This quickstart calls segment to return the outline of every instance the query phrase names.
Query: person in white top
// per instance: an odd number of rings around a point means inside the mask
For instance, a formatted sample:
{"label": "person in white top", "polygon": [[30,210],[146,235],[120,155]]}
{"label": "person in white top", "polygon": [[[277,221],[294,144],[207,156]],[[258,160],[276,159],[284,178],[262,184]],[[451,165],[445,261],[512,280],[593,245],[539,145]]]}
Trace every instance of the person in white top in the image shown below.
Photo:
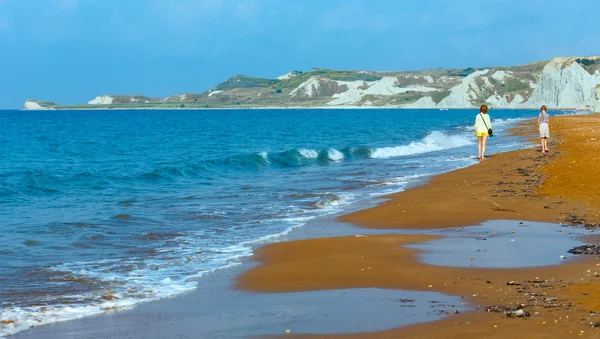
{"label": "person in white top", "polygon": [[538,121],[538,128],[540,133],[542,153],[549,152],[548,147],[548,138],[550,137],[549,128],[549,115],[547,112],[547,108],[544,104],[541,108],[541,112],[539,113],[537,123]]}
{"label": "person in white top", "polygon": [[494,135],[489,135],[492,130],[491,120],[488,114],[488,105],[481,105],[480,109],[480,113],[476,117],[475,126],[475,130],[474,134],[478,137],[478,159],[483,160],[485,159],[485,154],[487,141],[488,137]]}

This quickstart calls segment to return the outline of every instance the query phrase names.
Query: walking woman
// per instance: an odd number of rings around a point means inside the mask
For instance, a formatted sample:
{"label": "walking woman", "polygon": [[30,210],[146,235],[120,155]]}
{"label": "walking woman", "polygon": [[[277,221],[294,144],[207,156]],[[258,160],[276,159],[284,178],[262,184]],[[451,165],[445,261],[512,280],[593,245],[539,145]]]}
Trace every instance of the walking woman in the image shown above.
{"label": "walking woman", "polygon": [[550,137],[549,128],[549,115],[547,112],[547,108],[544,104],[541,108],[541,111],[538,116],[538,128],[540,133],[542,153],[546,153],[549,152],[548,147],[548,138]]}
{"label": "walking woman", "polygon": [[488,114],[488,105],[481,105],[480,109],[480,113],[476,116],[475,127],[475,134],[478,138],[478,159],[483,160],[485,159],[485,154],[487,141],[489,136],[493,135],[491,122],[490,118]]}

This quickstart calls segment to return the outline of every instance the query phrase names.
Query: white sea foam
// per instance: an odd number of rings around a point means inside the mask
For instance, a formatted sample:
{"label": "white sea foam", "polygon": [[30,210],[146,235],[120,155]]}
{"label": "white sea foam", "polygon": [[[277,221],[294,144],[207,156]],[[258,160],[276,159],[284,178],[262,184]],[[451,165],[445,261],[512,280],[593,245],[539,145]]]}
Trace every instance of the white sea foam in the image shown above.
{"label": "white sea foam", "polygon": [[298,152],[301,156],[307,159],[317,159],[319,154],[318,151],[310,149],[299,149]]}
{"label": "white sea foam", "polygon": [[431,152],[460,147],[472,144],[474,142],[465,135],[449,135],[439,131],[433,131],[421,140],[413,142],[407,145],[392,147],[376,148],[370,155],[371,158],[387,158],[404,156]]}
{"label": "white sea foam", "polygon": [[327,151],[327,155],[329,159],[335,162],[338,162],[343,160],[345,156],[344,155],[343,153],[335,149],[328,149]]}
{"label": "white sea foam", "polygon": [[266,164],[270,164],[270,161],[268,159],[268,153],[264,151],[257,153],[265,162]]}

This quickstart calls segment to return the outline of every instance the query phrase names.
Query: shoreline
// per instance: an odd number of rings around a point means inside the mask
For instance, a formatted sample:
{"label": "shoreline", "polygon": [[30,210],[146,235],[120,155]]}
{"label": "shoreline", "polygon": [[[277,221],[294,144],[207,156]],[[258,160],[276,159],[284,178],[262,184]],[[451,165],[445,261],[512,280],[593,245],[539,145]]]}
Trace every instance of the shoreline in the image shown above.
{"label": "shoreline", "polygon": [[[420,324],[379,332],[325,336],[319,335],[295,335],[291,337],[372,338],[457,338],[466,336],[499,338],[521,333],[533,338],[554,338],[558,333],[585,336],[597,336],[599,329],[589,327],[600,320],[594,318],[600,304],[589,296],[600,296],[600,268],[595,255],[568,261],[561,265],[520,269],[450,268],[426,264],[414,258],[415,253],[403,246],[419,242],[407,236],[383,235],[375,237],[357,238],[344,237],[287,242],[263,246],[252,259],[260,264],[238,278],[236,287],[242,290],[266,293],[276,293],[364,287],[427,290],[461,296],[474,306],[474,310],[431,323]],[[478,225],[487,220],[536,221],[575,224],[594,228],[598,227],[600,199],[594,177],[600,166],[585,159],[595,154],[595,129],[599,127],[598,114],[585,116],[553,117],[553,132],[560,136],[559,141],[553,140],[549,157],[536,152],[537,147],[498,154],[480,164],[433,177],[428,183],[388,197],[387,201],[376,207],[342,216],[340,221],[358,224],[367,229],[400,229],[423,230],[466,226]],[[484,312],[484,308],[491,305],[514,307],[522,304],[532,317],[526,320],[505,318],[501,314]],[[444,211],[439,216],[430,211]],[[365,266],[373,269],[365,273]]]}
{"label": "shoreline", "polygon": [[[91,327],[96,327],[98,323],[102,323],[102,319],[106,320],[107,319],[118,317],[120,312],[109,314],[103,316],[95,317],[83,320],[77,320],[73,322],[77,324],[72,325],[66,324],[56,325],[57,329],[59,325],[61,328],[72,328],[77,326],[82,323],[90,323],[94,325]],[[23,332],[23,337],[29,338],[28,334],[33,334],[34,337],[36,337],[35,333],[48,333],[47,328],[51,334],[53,332],[52,327],[56,326],[48,326],[35,329],[32,333],[27,333],[31,331]],[[172,304],[177,302],[170,302],[167,300],[166,302],[160,301],[151,303],[152,306],[148,304],[148,306],[140,307],[143,309],[160,309],[161,305],[168,303]],[[352,228],[348,230],[346,230],[342,233],[346,233],[353,234],[357,233],[371,232],[376,231],[375,229],[362,231],[357,228]],[[290,243],[278,243],[273,245],[259,246],[259,252],[266,248],[273,246],[277,246],[279,244],[290,244],[306,240],[297,240],[291,239],[295,241],[293,241]],[[143,318],[144,311],[140,310],[132,310],[131,313],[138,316]],[[408,190],[404,192],[412,191],[413,189],[417,189],[420,187],[429,186],[432,182],[426,183],[422,186],[418,186],[414,188]],[[340,236],[339,232],[337,233],[333,230],[333,234],[325,235],[325,237],[332,236]],[[186,294],[183,298],[174,298],[179,300],[180,302],[184,302],[181,300],[185,298],[187,299],[190,294]],[[389,236],[382,236],[378,235],[371,237],[374,239],[380,237],[385,238]],[[459,171],[465,170],[469,168],[478,167],[479,165],[475,166],[472,166],[462,169],[456,171]],[[192,295],[198,297],[198,293],[192,292]],[[251,258],[250,261],[254,263],[256,258]],[[393,235],[389,237],[401,237],[403,236]],[[331,240],[323,240],[327,243],[331,243]],[[392,197],[396,195],[401,195],[405,192],[392,195]],[[435,179],[436,177],[444,175],[443,174],[432,177]],[[315,240],[311,237],[308,241]],[[385,232],[386,230],[384,229],[379,232]],[[123,311],[129,314],[130,311]],[[346,216],[341,216],[343,220]],[[431,238],[431,235],[426,238]],[[251,267],[250,271],[254,270]],[[511,151],[514,152],[520,152],[518,151]],[[495,157],[490,160],[491,162]],[[250,264],[253,266],[256,264]],[[439,320],[442,322],[445,320]],[[40,336],[44,338],[44,335]],[[270,294],[271,292],[266,291]],[[335,237],[331,239],[336,239]],[[431,322],[427,324],[432,324]],[[357,212],[361,213],[362,211]],[[312,236],[314,237],[314,233]],[[387,240],[383,241],[386,242]],[[206,278],[209,279],[209,277]],[[324,232],[326,231],[321,231]],[[297,234],[296,237],[297,239]],[[283,245],[286,246],[288,245]],[[368,286],[371,287],[373,286]],[[250,292],[253,293],[255,292]]]}

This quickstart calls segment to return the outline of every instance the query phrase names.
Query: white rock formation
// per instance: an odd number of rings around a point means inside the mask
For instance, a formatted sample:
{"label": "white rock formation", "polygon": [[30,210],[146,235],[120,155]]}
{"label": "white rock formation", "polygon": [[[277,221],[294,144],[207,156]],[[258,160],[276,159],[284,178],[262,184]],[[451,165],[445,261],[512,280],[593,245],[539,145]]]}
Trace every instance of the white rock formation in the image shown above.
{"label": "white rock formation", "polygon": [[437,106],[444,108],[465,108],[474,106],[472,100],[476,99],[481,92],[481,90],[475,81],[477,77],[487,74],[490,70],[486,69],[481,71],[476,71],[464,78],[460,84],[452,88],[450,95],[443,99]]}
{"label": "white rock formation", "polygon": [[498,70],[500,71],[496,71],[491,77],[496,80],[502,83],[504,83],[504,81],[507,76],[512,74],[512,72],[508,71]]}
{"label": "white rock formation", "polygon": [[550,107],[571,108],[578,108],[584,106],[589,105],[596,111],[600,110],[600,102],[598,99],[597,86],[600,85],[600,76],[597,72],[591,75],[572,58],[556,58],[545,66],[537,87],[534,90],[530,98],[523,106],[536,108],[542,105],[546,105]]}
{"label": "white rock formation", "polygon": [[360,81],[348,82],[338,81],[338,85],[346,85],[349,89],[345,92],[337,94],[332,96],[335,100],[328,102],[327,105],[335,106],[342,105],[353,105],[359,103],[365,95],[384,96],[390,96],[410,92],[432,92],[437,90],[431,87],[419,86],[399,87],[398,79],[394,77],[384,77],[378,81],[368,82]]}
{"label": "white rock formation", "polygon": [[359,102],[362,98],[364,94],[363,88],[368,88],[369,83],[362,81],[355,81],[351,82],[337,81],[338,85],[343,85],[347,86],[348,90],[342,93],[332,95],[333,100],[327,103],[327,105],[335,106],[342,105],[353,105]]}
{"label": "white rock formation", "polygon": [[114,99],[113,97],[109,96],[100,96],[88,102],[89,105],[109,105],[113,103]]}
{"label": "white rock formation", "polygon": [[48,108],[41,106],[38,102],[30,100],[29,100],[25,102],[24,107],[25,110],[48,110],[53,108]]}
{"label": "white rock formation", "polygon": [[299,87],[295,89],[289,94],[294,97],[303,94],[307,95],[309,97],[316,97],[318,94],[321,87],[320,83],[318,78],[314,77],[311,77],[306,81],[298,86]]}
{"label": "white rock formation", "polygon": [[510,102],[507,96],[501,96],[496,94],[486,99],[486,103],[488,103],[491,107],[496,108],[524,108],[524,99],[521,95],[517,94]]}
{"label": "white rock formation", "polygon": [[214,97],[213,96],[223,92],[224,91],[215,90],[217,91],[214,91],[210,92],[208,96],[210,97]]}
{"label": "white rock formation", "polygon": [[296,76],[297,74],[294,72],[290,72],[286,74],[281,76],[277,77],[278,80],[287,80],[292,78]]}

